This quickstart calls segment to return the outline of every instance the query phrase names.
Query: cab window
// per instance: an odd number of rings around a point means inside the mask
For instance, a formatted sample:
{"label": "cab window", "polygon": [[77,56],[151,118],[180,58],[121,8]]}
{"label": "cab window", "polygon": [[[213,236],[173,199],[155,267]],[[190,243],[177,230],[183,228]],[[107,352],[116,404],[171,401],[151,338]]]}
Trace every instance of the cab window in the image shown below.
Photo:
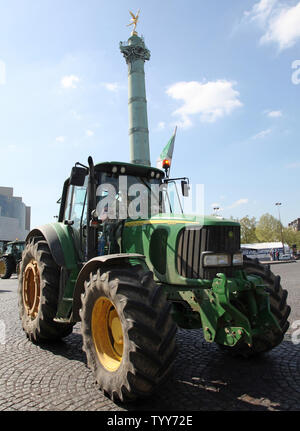
{"label": "cab window", "polygon": [[72,186],[74,185],[69,186],[66,201],[64,216],[64,220],[69,220],[74,222],[73,227],[80,230],[81,225],[85,225],[87,222],[87,186],[88,178],[87,176],[85,182],[83,186]]}

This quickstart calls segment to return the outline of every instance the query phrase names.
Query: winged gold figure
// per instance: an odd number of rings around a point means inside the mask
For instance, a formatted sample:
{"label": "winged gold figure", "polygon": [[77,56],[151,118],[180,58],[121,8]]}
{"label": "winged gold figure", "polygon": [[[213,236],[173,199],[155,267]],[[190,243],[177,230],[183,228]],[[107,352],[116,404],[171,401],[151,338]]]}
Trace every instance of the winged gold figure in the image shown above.
{"label": "winged gold figure", "polygon": [[134,13],[130,11],[129,12],[132,18],[131,19],[131,23],[126,26],[129,26],[134,25],[133,32],[135,32],[138,20],[139,18],[140,10],[140,8],[135,16]]}

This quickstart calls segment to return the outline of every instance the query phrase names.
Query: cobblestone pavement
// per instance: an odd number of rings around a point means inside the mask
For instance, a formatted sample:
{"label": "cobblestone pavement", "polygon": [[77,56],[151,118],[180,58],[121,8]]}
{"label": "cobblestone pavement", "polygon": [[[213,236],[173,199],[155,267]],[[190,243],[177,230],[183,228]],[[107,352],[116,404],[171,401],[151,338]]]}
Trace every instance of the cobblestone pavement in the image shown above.
{"label": "cobblestone pavement", "polygon": [[[255,410],[300,410],[300,344],[292,344],[291,339],[292,328],[289,330],[283,343],[262,358],[249,361],[229,357],[218,349],[216,345],[205,342],[200,330],[178,331],[178,342],[179,350],[173,373],[169,381],[152,398],[131,406],[117,405],[105,397],[94,383],[93,377],[86,365],[85,354],[81,351],[82,339],[80,333],[80,324],[76,325],[72,334],[59,343],[37,346],[28,341],[23,332],[18,318],[16,293],[17,278],[5,281],[0,279],[0,320],[4,321],[6,326],[6,343],[0,346],[0,410],[48,410],[55,411],[64,410],[147,411],[171,411],[242,410],[246,411]],[[293,264],[278,265],[271,270],[283,276],[283,283],[289,292],[289,302],[292,307],[291,321],[300,320],[300,262]]]}

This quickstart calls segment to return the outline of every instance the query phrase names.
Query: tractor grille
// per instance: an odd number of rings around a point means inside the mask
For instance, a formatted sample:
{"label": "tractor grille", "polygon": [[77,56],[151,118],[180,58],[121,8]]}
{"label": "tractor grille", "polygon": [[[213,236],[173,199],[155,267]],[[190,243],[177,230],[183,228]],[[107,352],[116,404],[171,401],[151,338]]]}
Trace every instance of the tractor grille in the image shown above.
{"label": "tractor grille", "polygon": [[179,274],[186,278],[196,278],[213,279],[218,272],[223,272],[228,276],[232,276],[234,268],[230,267],[206,268],[202,268],[201,257],[202,252],[207,251],[218,253],[225,252],[231,254],[240,250],[240,226],[206,226],[202,227],[186,227],[179,234],[177,250],[177,269]]}

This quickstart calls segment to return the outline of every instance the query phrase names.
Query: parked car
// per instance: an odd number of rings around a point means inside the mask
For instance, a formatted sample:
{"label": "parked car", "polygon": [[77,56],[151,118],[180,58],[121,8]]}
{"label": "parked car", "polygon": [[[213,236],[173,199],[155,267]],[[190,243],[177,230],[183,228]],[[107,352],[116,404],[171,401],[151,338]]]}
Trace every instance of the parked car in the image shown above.
{"label": "parked car", "polygon": [[290,253],[286,253],[284,254],[280,254],[279,256],[279,260],[291,260],[293,259],[291,254]]}

